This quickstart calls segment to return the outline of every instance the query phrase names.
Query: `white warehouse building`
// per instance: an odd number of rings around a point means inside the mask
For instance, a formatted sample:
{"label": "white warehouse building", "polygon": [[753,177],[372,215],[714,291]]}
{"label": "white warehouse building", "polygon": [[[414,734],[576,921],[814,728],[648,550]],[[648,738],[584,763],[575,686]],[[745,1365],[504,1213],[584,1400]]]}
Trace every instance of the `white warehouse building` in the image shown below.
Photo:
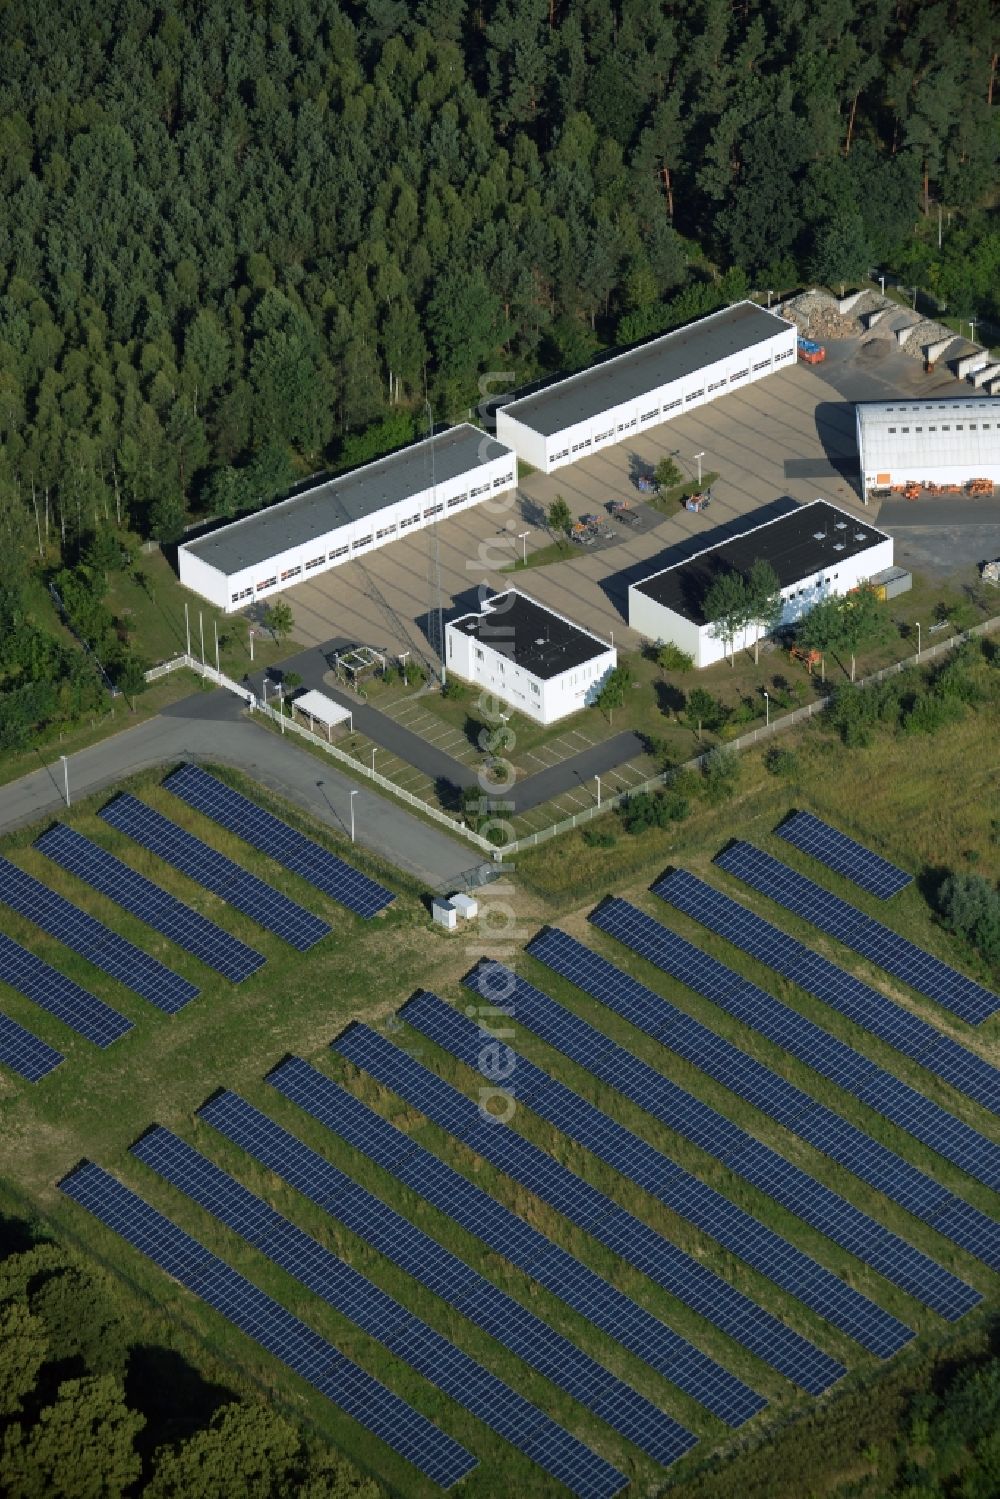
{"label": "white warehouse building", "polygon": [[177,548],[180,582],[229,613],[412,533],[440,519],[510,490],[517,480],[514,452],[470,424],[462,424],[215,530]]}
{"label": "white warehouse building", "polygon": [[863,497],[914,481],[920,484],[963,485],[974,479],[988,479],[1000,485],[1000,397],[966,397],[862,403],[856,406],[856,424]]}
{"label": "white warehouse building", "polygon": [[514,449],[519,457],[546,474],[649,429],[796,362],[797,329],[791,322],[746,300],[539,390],[497,409],[497,438]]}
{"label": "white warehouse building", "polygon": [[446,668],[542,725],[549,725],[591,704],[618,660],[613,646],[513,588],[484,600],[479,611],[465,615],[446,624]]}
{"label": "white warehouse building", "polygon": [[[694,555],[628,587],[629,626],[648,639],[660,643],[672,642],[692,656],[698,669],[722,660],[730,648],[704,614],[704,601],[715,579],[732,570],[747,576],[755,560],[769,561],[778,578],[783,602],[779,625],[799,621],[815,604],[832,595],[842,595],[893,566],[893,538],[820,498]],[[734,652],[752,646],[766,631],[753,624],[734,638],[731,648]]]}

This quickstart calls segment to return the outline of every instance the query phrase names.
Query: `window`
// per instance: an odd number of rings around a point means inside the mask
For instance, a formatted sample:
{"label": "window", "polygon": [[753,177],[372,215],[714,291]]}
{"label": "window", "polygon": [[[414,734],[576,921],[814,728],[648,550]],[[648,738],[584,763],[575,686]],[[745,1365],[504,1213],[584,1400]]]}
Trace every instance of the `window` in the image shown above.
{"label": "window", "polygon": [[768,359],[753,364],[753,370],[756,372],[770,367],[772,361]]}
{"label": "window", "polygon": [[276,585],[278,580],[276,575],[257,583],[256,587],[258,592],[265,590]]}
{"label": "window", "polygon": [[708,385],[708,391],[711,392],[718,390],[726,384],[725,379],[722,379]]}
{"label": "window", "polygon": [[352,543],[352,550],[359,550],[370,545],[372,542],[373,538],[371,534],[367,536],[359,538]]}
{"label": "window", "polygon": [[737,371],[729,377],[730,379],[730,384],[740,379],[746,378],[749,373],[749,368],[744,368],[744,369]]}
{"label": "window", "polygon": [[667,404],[663,408],[663,412],[665,413],[682,405],[682,398],[676,398],[676,399]]}
{"label": "window", "polygon": [[[937,428],[936,425],[932,425],[928,427],[928,432],[936,432]],[[894,430],[893,428],[889,430]]]}
{"label": "window", "polygon": [[536,696],[540,696],[540,688],[538,684],[534,682],[531,682],[532,691]]}
{"label": "window", "polygon": [[660,414],[658,407],[640,416],[640,420],[644,422],[649,421],[653,419]]}
{"label": "window", "polygon": [[910,429],[909,426],[903,426],[900,431],[905,434],[909,433]]}
{"label": "window", "polygon": [[484,660],[484,653],[482,649],[476,646],[475,651],[475,656],[477,660]]}
{"label": "window", "polygon": [[558,453],[554,454],[550,461],[557,461],[569,455],[569,448],[568,448],[562,450]]}
{"label": "window", "polygon": [[950,424],[942,424],[941,431],[950,431]]}
{"label": "window", "polygon": [[236,603],[248,597],[252,596],[253,592],[253,587],[247,587],[238,592],[232,594],[231,598],[231,602]]}
{"label": "window", "polygon": [[969,423],[969,431],[973,431],[977,430],[977,425],[973,423]]}
{"label": "window", "polygon": [[[469,499],[474,498],[489,491],[490,485],[488,483],[470,488],[469,493]],[[440,510],[442,507],[438,505],[437,509]],[[437,513],[436,511],[424,513]]]}
{"label": "window", "polygon": [[453,508],[466,502],[467,496],[464,494],[459,494],[454,496],[447,501],[447,508]]}
{"label": "window", "polygon": [[322,565],[326,559],[324,554],[307,561],[305,565],[306,572]]}
{"label": "window", "polygon": [[401,531],[419,523],[421,518],[419,514],[403,519],[399,522],[399,530]]}
{"label": "window", "polygon": [[888,433],[895,434],[897,430],[895,426],[890,426],[888,429]]}
{"label": "window", "polygon": [[703,396],[705,394],[704,389],[692,392],[686,396],[686,402],[689,403]]}
{"label": "window", "polygon": [[348,554],[349,548],[346,544],[330,553],[328,560],[333,561],[343,557]]}
{"label": "window", "polygon": [[301,565],[298,565],[282,571],[281,576],[282,581],[286,581],[300,574],[302,570]]}
{"label": "window", "polygon": [[955,431],[960,431],[964,430],[963,424],[955,424]]}
{"label": "window", "polygon": [[430,507],[424,511],[424,518],[426,519],[442,512],[444,507],[442,502],[438,504]]}

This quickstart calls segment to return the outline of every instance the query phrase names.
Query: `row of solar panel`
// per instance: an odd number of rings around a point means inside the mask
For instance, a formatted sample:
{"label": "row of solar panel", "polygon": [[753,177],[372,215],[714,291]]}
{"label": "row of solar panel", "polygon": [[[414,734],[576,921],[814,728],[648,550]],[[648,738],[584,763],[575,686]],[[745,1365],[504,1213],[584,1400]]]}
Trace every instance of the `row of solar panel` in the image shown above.
{"label": "row of solar panel", "polygon": [[741,1098],[750,1103],[889,1198],[994,1268],[1000,1270],[1000,1225],[906,1161],[744,1051],[681,1010],[595,952],[557,929],[547,929],[528,945],[530,955]]}
{"label": "row of solar panel", "polygon": [[662,969],[795,1056],[992,1189],[1000,1187],[1000,1147],[815,1024],[627,902],[613,897],[592,913],[590,920]]}
{"label": "row of solar panel", "polygon": [[[80,834],[59,823],[40,836],[35,845],[58,864],[236,983],[261,967],[265,958]],[[135,798],[121,795],[100,813],[108,822],[302,951],[327,934],[329,925]],[[393,900],[391,893],[196,766],[184,766],[164,783],[179,796],[362,916],[371,917]],[[0,859],[0,900],[166,1013],[176,1013],[200,992],[192,984],[7,860]],[[101,1048],[133,1028],[128,1019],[7,938],[0,946],[0,978]],[[11,1020],[0,1030],[0,1060],[33,1082],[62,1058]]]}
{"label": "row of solar panel", "polygon": [[[419,1145],[322,1074],[298,1059],[289,1059],[267,1077],[281,1093],[505,1259],[729,1425],[740,1426],[767,1404],[765,1400],[576,1258],[429,1151]],[[384,1080],[395,1060],[409,1065],[412,1060],[364,1027],[354,1027],[335,1042],[335,1049]],[[587,1222],[598,1230],[605,1212],[597,1193],[597,1212]],[[545,1183],[538,1173],[529,1188],[546,1200]],[[418,1090],[425,1071],[413,1062]],[[614,1242],[612,1251],[625,1257],[621,1244]]]}
{"label": "row of solar panel", "polygon": [[[477,969],[467,981],[478,992],[489,991],[500,969],[518,1023],[630,1099],[650,1115],[719,1159],[733,1174],[745,1180],[948,1320],[956,1320],[981,1299],[976,1291],[805,1172],[701,1102],[519,976],[495,963]],[[890,1356],[913,1334],[797,1248],[586,1101],[519,1056],[508,1083],[520,1100],[761,1272],[877,1355]],[[422,996],[401,1011],[408,1021],[476,1068],[484,1044],[476,1026],[432,996]]]}
{"label": "row of solar panel", "polygon": [[[694,1259],[506,1125],[482,1117],[478,1105],[388,1041],[362,1026],[354,1026],[333,1043],[336,1051],[370,1073],[503,1172],[549,1204],[615,1254],[803,1388],[817,1394],[841,1377],[844,1368]],[[626,1298],[572,1262],[556,1268],[540,1258],[541,1246],[534,1237],[526,1241],[523,1224],[506,1216],[498,1219],[499,1234],[491,1243],[535,1273],[557,1269],[583,1306],[603,1303],[609,1309],[604,1328],[731,1425],[738,1425],[758,1408],[761,1399]],[[652,1359],[648,1350],[652,1342],[668,1339],[666,1365]],[[456,1191],[467,1195],[464,1179],[449,1170]],[[496,1204],[488,1197],[481,1211],[497,1219]],[[431,1156],[431,1170],[440,1175],[440,1163]]]}
{"label": "row of solar panel", "polygon": [[714,860],[718,865],[835,938],[970,1024],[979,1025],[1000,1008],[1000,997],[870,917],[810,879],[748,843],[737,841],[728,846]]}
{"label": "row of solar panel", "polygon": [[131,1148],[134,1155],[370,1336],[403,1360],[579,1495],[611,1496],[626,1484],[624,1476],[510,1387],[387,1294],[365,1276],[285,1218],[184,1141],[164,1128],[153,1129]]}
{"label": "row of solar panel", "polygon": [[912,876],[808,812],[799,811],[792,814],[776,830],[778,836],[880,899],[887,900],[911,882]]}
{"label": "row of solar panel", "polygon": [[656,894],[830,1006],[995,1113],[1000,1111],[1000,1071],[950,1037],[944,1036],[926,1021],[818,954],[744,906],[685,871],[676,868],[652,887]]}

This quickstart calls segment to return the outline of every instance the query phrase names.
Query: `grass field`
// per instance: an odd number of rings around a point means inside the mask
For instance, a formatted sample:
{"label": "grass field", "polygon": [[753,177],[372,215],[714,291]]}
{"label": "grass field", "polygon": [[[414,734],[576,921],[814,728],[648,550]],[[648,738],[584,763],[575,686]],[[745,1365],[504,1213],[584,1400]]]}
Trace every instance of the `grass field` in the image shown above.
{"label": "grass field", "polygon": [[[4,991],[3,1009],[66,1053],[66,1063],[36,1088],[0,1076],[0,1114],[8,1181],[0,1206],[30,1214],[110,1270],[144,1340],[176,1347],[213,1378],[238,1390],[259,1387],[403,1496],[430,1496],[433,1486],[57,1192],[56,1181],[84,1156],[110,1169],[468,1446],[482,1461],[461,1489],[472,1497],[559,1495],[560,1487],[475,1419],[129,1156],[127,1146],[155,1120],[176,1130],[611,1460],[632,1479],[636,1495],[661,1487],[666,1477],[643,1454],[334,1222],[191,1117],[219,1086],[236,1089],[608,1365],[699,1435],[699,1446],[669,1475],[672,1487],[717,1454],[817,1407],[782,1377],[328,1050],[328,1042],[355,1017],[377,1027],[418,987],[460,1000],[460,979],[484,949],[511,962],[572,1009],[984,1291],[987,1301],[955,1329],[741,1180],[524,1031],[514,1043],[537,1062],[906,1321],[920,1336],[901,1360],[968,1338],[995,1312],[996,1285],[985,1267],[715,1083],[518,952],[544,921],[556,921],[974,1203],[989,1210],[990,1193],[865,1107],[590,927],[585,918],[597,897],[613,889],[664,919],[668,909],[647,891],[649,879],[675,861],[739,895],[739,886],[709,864],[730,836],[749,837],[816,874],[794,850],[772,840],[771,829],[790,806],[808,806],[920,873],[948,863],[1000,875],[1000,852],[989,831],[995,739],[986,715],[971,715],[944,735],[874,745],[851,753],[821,734],[804,737],[796,785],[776,781],[749,755],[738,801],[699,812],[672,832],[620,840],[614,851],[590,849],[573,835],[529,853],[491,895],[509,904],[509,926],[449,937],[431,926],[418,887],[351,849],[347,854],[399,892],[394,906],[371,924],[360,921],[169,796],[152,773],[135,778],[128,788],[330,921],[333,933],[308,955],[299,955],[111,830],[95,816],[102,799],[73,808],[70,822],[268,956],[264,969],[235,989],[30,849],[37,827],[5,840],[2,852],[201,986],[202,994],[176,1017],[163,1015],[7,910],[3,929],[134,1019],[135,1030],[102,1054],[14,993]],[[384,1172],[350,1150],[263,1083],[263,1075],[288,1052],[304,1056],[494,1194],[769,1398],[770,1406],[742,1434],[731,1434],[707,1412]],[[877,1374],[877,1362],[815,1314],[522,1107],[514,1127],[849,1366],[845,1390]],[[672,916],[670,924],[983,1130],[992,1121],[954,1090],[693,924]],[[969,958],[931,922],[920,880],[885,909],[831,875],[823,881],[953,962]],[[404,1026],[392,1038],[468,1093],[477,1079],[424,1038]],[[900,1001],[994,1058],[1000,1026],[995,1019],[974,1035],[926,1000],[901,992]],[[884,977],[775,909],[764,913],[885,988]],[[267,805],[268,795],[225,773]],[[281,814],[316,836],[290,808]]]}

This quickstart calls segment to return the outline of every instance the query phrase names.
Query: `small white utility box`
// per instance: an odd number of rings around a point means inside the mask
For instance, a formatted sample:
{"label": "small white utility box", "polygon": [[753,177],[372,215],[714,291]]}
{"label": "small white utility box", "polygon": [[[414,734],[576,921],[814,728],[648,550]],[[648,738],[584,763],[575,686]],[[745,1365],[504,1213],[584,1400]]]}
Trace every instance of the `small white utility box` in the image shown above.
{"label": "small white utility box", "polygon": [[470,920],[476,917],[478,913],[478,901],[466,893],[457,893],[450,898],[451,904],[464,919]]}
{"label": "small white utility box", "polygon": [[432,920],[449,930],[453,930],[457,927],[458,913],[454,904],[449,900],[435,898],[432,903]]}

